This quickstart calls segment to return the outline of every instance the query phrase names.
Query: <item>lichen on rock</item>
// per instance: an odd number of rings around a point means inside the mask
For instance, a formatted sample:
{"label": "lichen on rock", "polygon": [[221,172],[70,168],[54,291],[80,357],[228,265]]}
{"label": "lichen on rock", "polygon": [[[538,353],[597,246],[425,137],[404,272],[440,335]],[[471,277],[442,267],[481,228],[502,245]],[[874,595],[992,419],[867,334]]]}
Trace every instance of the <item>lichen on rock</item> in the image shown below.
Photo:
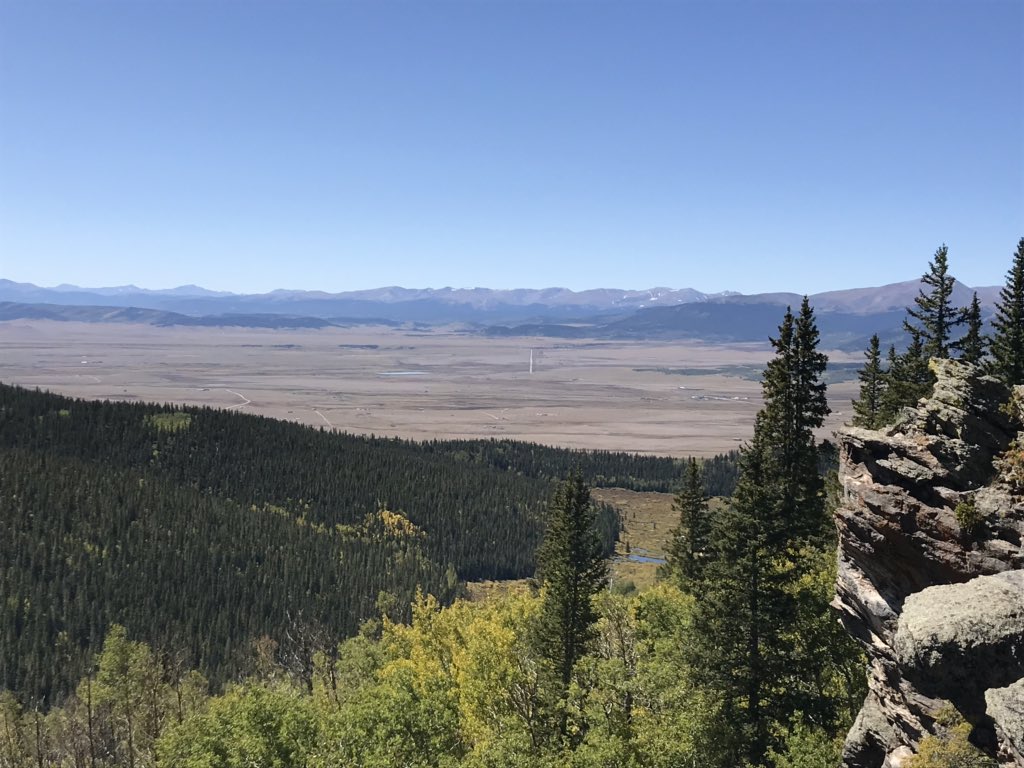
{"label": "lichen on rock", "polygon": [[1009,686],[997,689],[990,689],[985,693],[986,709],[988,715],[992,720],[998,733],[1002,736],[1006,743],[1019,754],[1024,754],[1024,678]]}

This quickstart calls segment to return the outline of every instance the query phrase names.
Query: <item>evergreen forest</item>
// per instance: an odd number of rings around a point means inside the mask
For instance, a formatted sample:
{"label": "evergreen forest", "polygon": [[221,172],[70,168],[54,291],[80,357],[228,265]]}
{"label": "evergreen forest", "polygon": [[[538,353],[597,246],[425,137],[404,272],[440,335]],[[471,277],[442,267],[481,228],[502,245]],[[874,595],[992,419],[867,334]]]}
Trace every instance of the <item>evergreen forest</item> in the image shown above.
{"label": "evergreen forest", "polygon": [[[578,470],[592,484],[648,489],[671,488],[680,469],[676,460],[617,453],[572,451],[510,441],[414,442],[340,434],[230,411],[76,400],[0,384],[0,596],[0,686],[41,704],[68,693],[112,623],[124,625],[134,638],[178,654],[218,686],[242,672],[249,642],[265,635],[302,655],[310,655],[294,636],[314,633],[348,637],[382,609],[394,619],[408,619],[417,588],[450,604],[465,580],[521,578],[532,575],[552,480]],[[728,494],[735,475],[736,454],[705,461],[710,493]],[[619,529],[615,510],[601,505],[597,519],[603,553],[610,553]]]}

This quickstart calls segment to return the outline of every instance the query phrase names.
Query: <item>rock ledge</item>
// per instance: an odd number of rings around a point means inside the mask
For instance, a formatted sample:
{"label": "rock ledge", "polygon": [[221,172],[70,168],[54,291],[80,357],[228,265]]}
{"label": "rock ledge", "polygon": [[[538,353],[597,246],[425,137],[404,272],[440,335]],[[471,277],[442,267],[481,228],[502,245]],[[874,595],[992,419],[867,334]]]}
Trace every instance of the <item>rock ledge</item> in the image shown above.
{"label": "rock ledge", "polygon": [[[848,631],[863,644],[869,658],[869,694],[844,747],[844,768],[898,768],[926,735],[942,731],[935,718],[951,704],[973,725],[972,741],[1006,766],[1024,768],[1024,510],[1020,486],[1007,481],[1000,469],[1006,452],[1024,449],[1024,433],[1019,433],[1021,414],[1009,414],[1010,389],[971,366],[946,360],[931,361],[938,381],[931,396],[903,412],[895,425],[879,431],[849,427],[839,431],[842,500],[835,516],[839,534],[839,566],[835,604]],[[1024,387],[1017,387],[1014,403],[1024,403]],[[970,509],[978,520],[972,525],[962,511]]]}

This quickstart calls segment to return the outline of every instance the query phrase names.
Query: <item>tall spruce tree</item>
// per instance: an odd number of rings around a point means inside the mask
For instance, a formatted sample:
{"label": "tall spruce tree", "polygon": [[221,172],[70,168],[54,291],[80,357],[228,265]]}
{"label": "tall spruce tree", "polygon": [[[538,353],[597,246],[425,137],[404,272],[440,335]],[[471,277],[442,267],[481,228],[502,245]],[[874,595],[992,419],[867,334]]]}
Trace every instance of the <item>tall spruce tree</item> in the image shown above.
{"label": "tall spruce tree", "polygon": [[992,372],[1009,384],[1024,384],[1024,238],[1020,238],[1011,268],[1007,274],[1005,286],[1001,290],[992,324],[994,332],[991,344]]}
{"label": "tall spruce tree", "polygon": [[537,552],[538,576],[543,585],[543,601],[533,632],[533,644],[545,661],[554,692],[554,717],[560,737],[564,740],[569,736],[565,702],[577,663],[589,649],[595,637],[595,626],[598,616],[592,599],[608,582],[608,568],[595,525],[596,515],[590,497],[590,491],[578,473],[559,485],[549,506],[549,513],[543,541]]}
{"label": "tall spruce tree", "polygon": [[700,581],[704,561],[707,554],[710,531],[710,523],[708,509],[700,467],[694,458],[689,458],[683,484],[676,496],[673,505],[673,510],[679,514],[679,525],[672,533],[668,554],[668,560],[683,589],[691,589],[695,583]]}
{"label": "tall spruce tree", "polygon": [[956,341],[951,346],[960,353],[960,359],[971,364],[978,364],[982,362],[988,341],[982,331],[982,323],[980,303],[976,291],[973,295],[971,303],[964,313],[964,318],[966,325],[966,331],[963,337]]}
{"label": "tall spruce tree", "polygon": [[921,335],[915,330],[911,330],[911,343],[903,354],[897,355],[894,347],[890,347],[888,368],[885,374],[885,385],[881,400],[881,412],[880,416],[882,424],[893,423],[901,408],[915,405],[920,398],[927,395],[934,383],[934,378],[928,367],[928,360],[924,353],[924,346]]}
{"label": "tall spruce tree", "polygon": [[821,426],[830,411],[827,401],[826,386],[822,378],[827,367],[827,357],[818,350],[819,334],[809,301],[805,295],[798,315],[794,319],[788,309],[780,330],[780,338],[772,341],[777,356],[766,365],[762,387],[766,413],[769,419],[777,466],[786,483],[785,505],[795,535],[818,535],[826,525],[821,506],[821,482],[817,471],[818,453],[812,430]]}
{"label": "tall spruce tree", "polygon": [[944,244],[938,249],[929,265],[929,270],[920,279],[931,289],[926,293],[922,288],[915,299],[916,309],[908,307],[907,314],[915,323],[909,319],[904,321],[904,326],[908,332],[921,334],[924,357],[948,358],[952,340],[952,332],[956,327],[964,322],[964,311],[952,305],[951,300],[955,279],[948,271],[947,246]]}
{"label": "tall spruce tree", "polygon": [[874,334],[870,340],[868,348],[865,353],[865,365],[857,374],[861,383],[859,396],[857,400],[852,401],[854,416],[852,420],[852,425],[873,429],[879,428],[882,424],[882,401],[885,389],[885,373],[881,365],[880,344],[878,335]]}
{"label": "tall spruce tree", "polygon": [[806,297],[796,319],[788,308],[774,340],[775,355],[766,368],[762,385],[765,405],[756,417],[753,439],[742,450],[738,485],[731,506],[713,519],[711,555],[701,589],[696,595],[692,636],[688,648],[698,678],[719,692],[734,730],[729,764],[769,765],[768,754],[779,726],[787,723],[797,707],[789,682],[797,672],[793,644],[786,634],[796,620],[797,606],[793,588],[803,572],[799,551],[803,545],[819,536],[825,525],[824,494],[813,430],[821,425],[828,412],[825,389],[821,379],[828,359],[817,350],[818,331]]}

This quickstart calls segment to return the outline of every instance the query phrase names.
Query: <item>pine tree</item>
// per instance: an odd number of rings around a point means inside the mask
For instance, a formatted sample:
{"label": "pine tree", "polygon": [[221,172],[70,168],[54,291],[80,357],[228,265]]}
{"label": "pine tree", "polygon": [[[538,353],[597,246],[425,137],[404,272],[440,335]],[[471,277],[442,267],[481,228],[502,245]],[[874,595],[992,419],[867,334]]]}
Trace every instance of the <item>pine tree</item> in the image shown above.
{"label": "pine tree", "polygon": [[683,486],[676,495],[672,509],[679,514],[679,526],[673,531],[668,553],[668,562],[684,588],[691,588],[694,583],[700,581],[703,565],[707,552],[710,530],[710,521],[708,515],[708,506],[699,464],[691,457],[688,462]]}
{"label": "pine tree", "polygon": [[543,585],[543,598],[533,635],[533,644],[544,660],[553,679],[556,695],[561,701],[557,718],[560,736],[564,740],[568,736],[567,719],[564,703],[578,661],[588,651],[596,635],[594,626],[598,617],[592,597],[608,584],[608,568],[595,527],[595,512],[591,502],[589,489],[578,473],[558,486],[552,500],[543,541],[537,553],[538,576]]}
{"label": "pine tree", "polygon": [[992,321],[994,332],[991,344],[992,365],[993,373],[1009,384],[1024,384],[1024,238],[1020,238],[1011,268],[1007,274],[1006,283],[1000,292],[1000,298],[997,303],[995,316]]}
{"label": "pine tree", "polygon": [[952,344],[952,348],[960,352],[960,360],[973,364],[979,364],[984,356],[988,341],[982,332],[982,324],[980,304],[976,292],[974,292],[971,303],[964,313],[964,317],[967,328],[965,335],[960,339]]}
{"label": "pine tree", "polygon": [[882,402],[885,390],[885,375],[881,365],[880,344],[878,335],[874,334],[870,339],[869,346],[865,353],[865,366],[858,372],[858,377],[861,383],[859,399],[852,401],[854,413],[852,425],[872,429],[878,429],[882,424]]}
{"label": "pine tree", "polygon": [[733,754],[727,758],[733,764],[766,765],[775,727],[788,721],[796,707],[788,681],[797,673],[792,644],[786,634],[796,620],[797,606],[793,588],[802,575],[800,547],[820,534],[825,525],[823,483],[818,471],[818,453],[813,434],[829,411],[821,378],[828,360],[817,350],[818,334],[811,307],[805,298],[797,319],[788,308],[773,343],[776,353],[765,370],[762,386],[765,405],[756,418],[753,438],[741,453],[739,482],[731,506],[713,519],[712,550],[701,591],[696,595],[692,637],[687,647],[698,678],[721,694],[730,720],[735,726]]}
{"label": "pine tree", "polygon": [[880,417],[883,424],[892,423],[901,409],[905,407],[914,406],[920,398],[927,395],[934,383],[934,378],[928,367],[928,360],[924,354],[924,346],[920,333],[911,330],[912,341],[903,355],[897,355],[894,346],[890,348],[888,360],[889,364],[885,376],[885,385],[881,401],[881,412]]}
{"label": "pine tree", "polygon": [[919,333],[923,341],[923,349],[925,357],[948,358],[951,344],[951,335],[954,328],[964,322],[964,311],[952,306],[951,299],[955,278],[948,274],[947,247],[943,244],[936,252],[933,259],[929,264],[929,271],[922,276],[921,281],[931,288],[927,294],[921,289],[915,299],[916,309],[907,307],[907,313],[917,324],[905,319],[904,326],[909,333]]}
{"label": "pine tree", "polygon": [[784,481],[785,497],[783,501],[795,536],[817,534],[825,526],[820,503],[821,485],[817,471],[818,455],[813,430],[821,426],[829,412],[823,375],[827,366],[827,357],[817,350],[819,334],[808,299],[804,297],[799,314],[795,319],[788,307],[779,331],[779,338],[770,340],[777,354],[766,366],[762,383],[765,417],[765,429],[769,430],[771,451],[775,470]]}

